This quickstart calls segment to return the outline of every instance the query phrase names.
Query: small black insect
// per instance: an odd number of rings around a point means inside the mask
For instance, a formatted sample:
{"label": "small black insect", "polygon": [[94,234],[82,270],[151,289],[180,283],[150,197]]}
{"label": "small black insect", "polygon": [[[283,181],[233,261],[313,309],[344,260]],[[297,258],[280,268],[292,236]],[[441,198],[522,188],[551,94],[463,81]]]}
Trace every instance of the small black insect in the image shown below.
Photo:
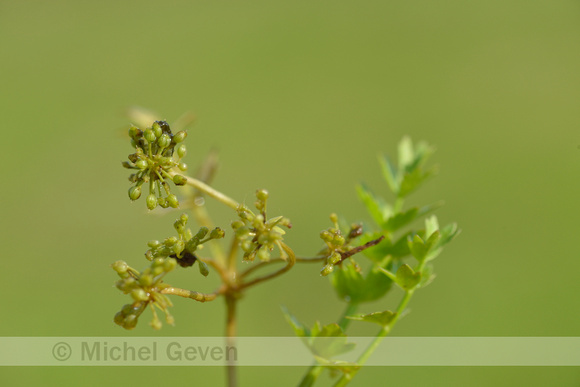
{"label": "small black insect", "polygon": [[175,258],[178,264],[182,267],[189,267],[193,265],[196,262],[197,258],[195,255],[187,251],[184,251],[181,258],[178,258],[176,254],[169,255],[171,256],[169,257]]}

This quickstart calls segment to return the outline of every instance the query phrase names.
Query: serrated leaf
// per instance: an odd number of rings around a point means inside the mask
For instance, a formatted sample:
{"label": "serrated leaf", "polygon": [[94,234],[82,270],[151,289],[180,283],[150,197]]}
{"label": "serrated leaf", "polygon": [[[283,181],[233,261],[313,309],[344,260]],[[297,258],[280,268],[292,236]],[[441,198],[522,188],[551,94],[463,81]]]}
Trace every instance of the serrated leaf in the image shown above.
{"label": "serrated leaf", "polygon": [[414,207],[404,212],[399,212],[392,216],[387,219],[382,225],[382,229],[389,232],[394,232],[410,223],[415,220],[420,208]]}
{"label": "serrated leaf", "polygon": [[[370,269],[366,277],[361,274],[358,269],[353,266],[351,262],[344,262],[341,266],[336,266],[333,274],[331,277],[332,284],[339,298],[350,303],[361,303],[373,301],[383,297],[392,286],[392,281],[380,272],[380,266],[376,264]],[[386,265],[390,265],[389,260],[387,260]]]}
{"label": "serrated leaf", "polygon": [[362,183],[356,186],[357,193],[360,199],[366,207],[368,212],[371,216],[377,225],[383,224],[390,215],[392,211],[390,207],[383,201],[379,198],[375,197],[373,193],[366,187]]}
{"label": "serrated leaf", "polygon": [[391,162],[389,158],[385,156],[379,157],[379,159],[382,169],[383,175],[389,187],[394,194],[397,196],[400,188],[398,172],[395,166]]}
{"label": "serrated leaf", "polygon": [[411,138],[407,136],[404,136],[398,145],[398,162],[399,170],[406,170],[407,166],[412,163],[415,157],[414,154],[412,142]]}
{"label": "serrated leaf", "polygon": [[424,171],[419,168],[413,170],[409,172],[405,172],[402,178],[401,185],[400,183],[399,197],[403,198],[407,196],[414,191],[426,180],[437,172],[437,168],[433,166],[430,170]]}
{"label": "serrated leaf", "polygon": [[310,333],[308,329],[293,316],[288,310],[288,309],[283,306],[281,308],[287,322],[291,325],[295,332],[296,336],[301,337],[309,337]]}
{"label": "serrated leaf", "polygon": [[354,316],[347,316],[348,319],[360,321],[364,321],[374,323],[380,325],[384,327],[390,324],[390,323],[395,317],[397,313],[387,310],[382,312],[375,312],[368,314],[362,314]]}
{"label": "serrated leaf", "polygon": [[408,264],[404,264],[397,270],[396,274],[397,284],[405,290],[409,290],[415,288],[419,283],[421,279],[421,273],[414,271]]}

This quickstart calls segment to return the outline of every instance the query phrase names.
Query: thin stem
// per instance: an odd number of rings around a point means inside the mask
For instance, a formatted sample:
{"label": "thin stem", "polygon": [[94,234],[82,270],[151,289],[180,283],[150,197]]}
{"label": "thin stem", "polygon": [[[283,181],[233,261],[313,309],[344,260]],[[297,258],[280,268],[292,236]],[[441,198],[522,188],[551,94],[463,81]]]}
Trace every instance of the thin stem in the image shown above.
{"label": "thin stem", "polygon": [[264,281],[271,279],[280,275],[286,272],[292,268],[296,262],[296,258],[292,249],[283,242],[280,242],[280,246],[284,252],[289,256],[286,261],[287,265],[277,271],[261,277],[256,278],[248,282],[241,284],[239,288],[240,290],[257,284]]}
{"label": "thin stem", "polygon": [[[363,366],[368,359],[382,341],[391,331],[405,309],[413,295],[416,288],[407,291],[400,302],[394,317],[389,324],[383,327],[379,332],[373,341],[360,356],[356,363],[360,366]],[[347,374],[343,374],[341,378],[334,384],[334,387],[339,387],[347,385],[361,368],[358,368]]]}
{"label": "thin stem", "polygon": [[181,297],[188,298],[201,302],[213,301],[222,291],[217,291],[209,294],[173,287],[168,287],[162,289],[159,293],[170,295],[176,295]]}
{"label": "thin stem", "polygon": [[[235,294],[228,293],[225,297],[227,310],[226,325],[226,345],[230,347],[235,347],[236,342],[237,324],[236,313],[237,299]],[[228,387],[237,387],[237,369],[233,358],[228,357],[227,373]]]}
{"label": "thin stem", "polygon": [[[316,364],[313,364],[309,369],[301,381],[299,387],[307,387],[312,386],[320,375],[324,368],[324,366]],[[344,332],[352,320],[345,317],[352,315],[356,312],[358,308],[358,304],[354,303],[348,303],[338,323]]]}
{"label": "thin stem", "polygon": [[[235,200],[229,197],[221,192],[216,190],[210,186],[197,179],[188,176],[184,176],[186,179],[186,183],[191,186],[221,202],[226,205],[235,210],[238,210],[239,204]],[[171,177],[174,177],[177,173],[171,170],[169,173]]]}
{"label": "thin stem", "polygon": [[[251,273],[266,266],[274,263],[287,262],[284,258],[275,258],[268,261],[264,261],[256,264],[257,265],[252,266],[240,274],[240,278],[243,278],[247,276]],[[315,263],[320,262],[326,259],[328,257],[324,256],[323,257],[305,258],[296,257],[296,263]]]}

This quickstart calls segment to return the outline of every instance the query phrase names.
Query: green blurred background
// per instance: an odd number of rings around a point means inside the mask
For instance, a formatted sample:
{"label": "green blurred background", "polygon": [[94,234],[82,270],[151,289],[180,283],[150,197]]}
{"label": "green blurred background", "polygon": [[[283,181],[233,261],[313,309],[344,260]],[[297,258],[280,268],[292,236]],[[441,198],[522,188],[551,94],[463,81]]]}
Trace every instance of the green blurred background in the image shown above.
{"label": "green blurred background", "polygon": [[[120,258],[141,269],[146,240],[172,235],[173,212],[162,218],[146,213],[144,201],[129,204],[127,172],[119,166],[131,149],[123,136],[129,122],[123,112],[134,104],[154,110],[171,122],[188,110],[199,118],[189,132],[187,161],[192,168],[212,149],[219,149],[222,165],[214,185],[239,200],[251,200],[255,189],[265,187],[271,192],[270,213],[287,215],[295,226],[287,238],[297,252],[307,256],[319,248],[318,232],[328,226],[328,213],[336,211],[350,220],[368,221],[353,189],[362,180],[377,192],[388,195],[375,155],[393,152],[403,134],[435,144],[441,173],[409,200],[412,205],[444,199],[447,205],[436,213],[441,223],[458,222],[463,232],[436,261],[437,280],[412,300],[412,312],[392,333],[399,336],[579,336],[580,319],[580,263],[577,250],[580,144],[578,109],[580,101],[580,4],[576,1],[298,1],[164,1],[0,1],[0,109],[2,120],[2,174],[0,238],[3,248],[1,336],[221,336],[223,327],[223,304],[175,300],[176,325],[155,333],[144,321],[130,333],[112,324],[112,317],[128,299],[112,286],[117,276],[107,265]],[[283,278],[252,289],[240,305],[240,335],[292,336],[278,306],[284,304],[304,322],[332,322],[343,308],[316,267],[298,267]],[[580,385],[579,368],[392,367],[363,369],[351,385],[434,386]],[[224,369],[163,367],[73,368],[0,368],[4,385],[221,385]],[[241,386],[295,386],[304,368],[241,368]],[[173,283],[201,290],[212,290],[215,280],[176,274]],[[372,335],[376,328],[355,323],[352,334]],[[210,207],[226,225],[227,212],[210,202]],[[383,304],[367,306],[366,311],[390,306]]]}

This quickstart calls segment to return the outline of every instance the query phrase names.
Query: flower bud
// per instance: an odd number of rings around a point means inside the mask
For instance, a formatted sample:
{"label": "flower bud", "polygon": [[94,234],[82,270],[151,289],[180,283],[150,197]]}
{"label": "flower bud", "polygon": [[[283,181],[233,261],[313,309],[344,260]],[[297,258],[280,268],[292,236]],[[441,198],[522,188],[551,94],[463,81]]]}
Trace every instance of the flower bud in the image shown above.
{"label": "flower bud", "polygon": [[187,225],[188,219],[189,219],[187,213],[186,215],[185,213],[181,215],[179,219],[180,222],[185,225],[186,223]]}
{"label": "flower bud", "polygon": [[185,245],[184,241],[180,240],[178,240],[172,247],[173,252],[177,255],[178,255],[185,249]]}
{"label": "flower bud", "polygon": [[338,217],[336,213],[332,213],[331,215],[330,213],[330,219],[332,223],[336,224],[338,221]]}
{"label": "flower bud", "polygon": [[179,163],[178,166],[178,168],[182,171],[186,171],[187,169],[187,164],[183,163]]}
{"label": "flower bud", "polygon": [[147,141],[152,144],[153,143],[157,140],[157,138],[153,130],[152,129],[148,129],[144,131],[144,136]]}
{"label": "flower bud", "polygon": [[174,176],[173,179],[174,184],[180,186],[185,185],[187,181],[187,178],[181,175],[178,175],[178,174]]}
{"label": "flower bud", "polygon": [[159,206],[161,206],[163,208],[168,208],[169,206],[169,205],[166,199],[161,197],[157,199]]}
{"label": "flower bud", "polygon": [[179,158],[183,158],[186,154],[187,153],[186,146],[185,144],[180,144],[177,148],[177,154]]}
{"label": "flower bud", "polygon": [[130,199],[133,201],[137,200],[141,195],[141,187],[139,186],[134,186],[130,188],[128,192]]}
{"label": "flower bud", "polygon": [[175,143],[179,143],[183,141],[187,136],[187,132],[185,131],[179,131],[173,136],[173,140]]}
{"label": "flower bud", "polygon": [[199,266],[199,270],[201,274],[205,277],[207,277],[209,273],[209,269],[207,264],[204,262],[200,260],[197,260]]}
{"label": "flower bud", "polygon": [[136,141],[143,135],[143,132],[137,127],[133,125],[129,128],[129,137]]}
{"label": "flower bud", "polygon": [[119,260],[112,264],[111,266],[119,275],[127,273],[128,269],[128,264],[124,261]]}
{"label": "flower bud", "polygon": [[123,161],[122,164],[123,167],[129,169],[134,169],[135,167],[136,166],[132,163],[128,161]]}
{"label": "flower bud", "polygon": [[262,261],[268,261],[270,258],[270,253],[267,248],[263,246],[263,247],[260,248],[257,253],[257,257]]}
{"label": "flower bud", "polygon": [[179,202],[176,196],[177,195],[171,194],[167,196],[167,204],[173,208],[177,208],[179,206]]}
{"label": "flower bud", "polygon": [[337,246],[342,246],[345,242],[345,238],[341,235],[334,235],[333,240],[333,244]]}
{"label": "flower bud", "polygon": [[140,159],[135,164],[135,165],[138,169],[143,170],[147,168],[148,166],[148,164],[146,160]]}
{"label": "flower bud", "polygon": [[156,137],[159,138],[162,134],[163,132],[161,127],[157,121],[155,121],[152,126],[152,128],[151,128]]}
{"label": "flower bud", "polygon": [[175,259],[173,258],[169,258],[165,260],[163,265],[163,269],[165,272],[169,272],[173,270],[176,267],[177,263]]}
{"label": "flower bud", "polygon": [[157,199],[155,195],[153,194],[149,194],[146,200],[147,208],[150,210],[152,210],[156,208],[157,204]]}
{"label": "flower bud", "polygon": [[154,249],[159,247],[162,244],[157,240],[152,240],[147,243],[147,244],[149,247]]}
{"label": "flower bud", "polygon": [[211,239],[219,239],[224,237],[225,236],[225,232],[221,228],[217,227],[211,231],[210,236]]}
{"label": "flower bud", "polygon": [[171,247],[177,243],[178,241],[177,237],[173,236],[165,239],[164,243],[167,247]]}
{"label": "flower bud", "polygon": [[136,301],[147,301],[149,298],[146,291],[145,290],[141,288],[136,288],[138,289],[134,289],[131,293],[131,297]]}
{"label": "flower bud", "polygon": [[326,276],[334,271],[334,266],[332,265],[326,265],[321,271],[321,276]]}
{"label": "flower bud", "polygon": [[210,230],[206,227],[204,226],[200,227],[200,228],[195,236],[195,239],[201,240],[202,239],[206,236],[209,231]]}
{"label": "flower bud", "polygon": [[342,258],[340,253],[336,252],[335,252],[329,257],[328,262],[333,265],[337,264],[341,259]]}
{"label": "flower bud", "polygon": [[153,276],[150,274],[143,274],[139,279],[139,283],[143,286],[151,286],[153,283]]}
{"label": "flower bud", "polygon": [[333,240],[333,236],[332,235],[329,231],[325,230],[324,230],[320,233],[320,237],[323,241],[327,242],[331,242]]}
{"label": "flower bud", "polygon": [[165,148],[169,146],[171,142],[171,140],[168,134],[164,133],[159,137],[159,138],[157,141],[158,145],[162,148]]}
{"label": "flower bud", "polygon": [[258,200],[264,202],[268,199],[269,195],[268,191],[264,189],[260,189],[256,191],[256,196]]}
{"label": "flower bud", "polygon": [[162,328],[162,324],[160,320],[159,320],[157,316],[155,316],[155,318],[150,322],[150,326],[154,329],[156,330],[160,330]]}

